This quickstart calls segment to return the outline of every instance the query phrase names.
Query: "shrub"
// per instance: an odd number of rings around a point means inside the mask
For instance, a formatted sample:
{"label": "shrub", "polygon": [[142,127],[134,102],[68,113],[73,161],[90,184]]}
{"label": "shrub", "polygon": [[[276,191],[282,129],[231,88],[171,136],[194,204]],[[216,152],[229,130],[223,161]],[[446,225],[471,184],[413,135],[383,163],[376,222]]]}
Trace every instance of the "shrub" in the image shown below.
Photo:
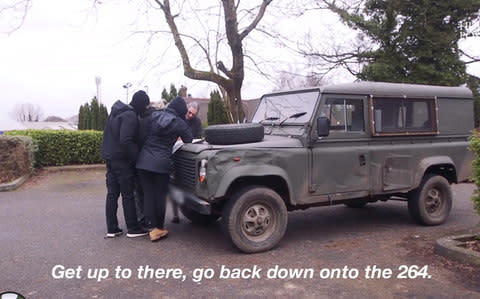
{"label": "shrub", "polygon": [[75,164],[90,164],[103,162],[100,156],[100,151],[102,140],[102,132],[98,131],[81,131],[59,130],[22,130],[20,131],[13,131],[5,132],[6,135],[13,135],[30,136],[38,148],[34,155],[35,167],[52,166],[59,166]]}
{"label": "shrub", "polygon": [[480,215],[480,194],[479,190],[480,186],[480,132],[478,131],[474,131],[474,133],[471,139],[471,148],[474,152],[476,155],[476,159],[472,162],[473,174],[473,180],[477,188],[474,192],[474,193],[471,199],[473,201],[474,207],[474,208],[479,215]]}
{"label": "shrub", "polygon": [[227,113],[224,102],[222,101],[220,93],[216,89],[216,91],[210,93],[210,100],[208,106],[207,117],[208,125],[222,124],[226,124],[230,122],[229,121]]}
{"label": "shrub", "polygon": [[31,172],[33,168],[33,157],[35,150],[32,138],[25,136],[0,136],[0,183],[9,182]]}

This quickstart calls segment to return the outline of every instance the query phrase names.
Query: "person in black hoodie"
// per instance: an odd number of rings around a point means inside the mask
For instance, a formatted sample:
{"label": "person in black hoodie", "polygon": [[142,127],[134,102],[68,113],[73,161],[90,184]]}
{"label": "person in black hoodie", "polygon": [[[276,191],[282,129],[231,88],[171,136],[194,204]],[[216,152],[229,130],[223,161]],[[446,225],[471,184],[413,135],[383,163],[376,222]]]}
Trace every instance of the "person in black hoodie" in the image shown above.
{"label": "person in black hoodie", "polygon": [[107,193],[106,200],[106,206],[107,238],[120,236],[123,232],[119,227],[117,216],[118,200],[120,193],[122,196],[122,203],[127,230],[127,237],[136,237],[146,235],[148,232],[140,227],[137,220],[134,197],[135,164],[137,160],[139,149],[137,144],[138,132],[138,123],[137,114],[143,113],[149,103],[149,96],[143,91],[138,91],[133,96],[129,105],[117,100],[113,105],[104,130],[101,151],[101,156],[106,162],[107,169],[106,178]]}
{"label": "person in black hoodie", "polygon": [[193,138],[191,132],[185,121],[187,110],[186,101],[180,97],[175,97],[165,110],[153,112],[149,129],[148,136],[142,148],[136,165],[144,192],[144,211],[146,219],[154,227],[150,232],[150,238],[153,243],[168,235],[168,232],[164,227],[166,203],[166,197],[168,193],[169,175],[172,162],[172,149],[179,136],[184,143],[191,143]]}

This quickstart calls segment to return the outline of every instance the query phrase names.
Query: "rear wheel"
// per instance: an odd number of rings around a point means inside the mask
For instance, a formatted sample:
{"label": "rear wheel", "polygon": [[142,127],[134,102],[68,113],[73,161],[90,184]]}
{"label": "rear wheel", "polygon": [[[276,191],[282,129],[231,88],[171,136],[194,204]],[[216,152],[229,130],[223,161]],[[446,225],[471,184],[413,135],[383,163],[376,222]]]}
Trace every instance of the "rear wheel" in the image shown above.
{"label": "rear wheel", "polygon": [[420,186],[410,194],[408,202],[408,207],[411,217],[417,222],[424,225],[438,225],[444,223],[450,212],[452,205],[452,194],[449,182],[443,177],[439,175],[430,174],[424,177]]}
{"label": "rear wheel", "polygon": [[256,186],[242,189],[231,198],[224,207],[222,213],[222,228],[227,236],[237,248],[246,253],[254,253],[268,250],[274,247],[282,238],[285,233],[288,219],[286,206],[281,197],[274,190],[264,187]]}

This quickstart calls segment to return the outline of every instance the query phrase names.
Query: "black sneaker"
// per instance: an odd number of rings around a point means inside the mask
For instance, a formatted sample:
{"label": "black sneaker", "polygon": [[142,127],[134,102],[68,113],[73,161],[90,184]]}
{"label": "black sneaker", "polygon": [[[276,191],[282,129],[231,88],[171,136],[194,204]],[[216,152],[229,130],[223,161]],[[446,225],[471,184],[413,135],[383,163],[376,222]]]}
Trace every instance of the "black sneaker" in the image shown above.
{"label": "black sneaker", "polygon": [[136,229],[128,230],[127,237],[132,238],[143,236],[148,234],[149,232],[147,230],[140,228],[138,229]]}
{"label": "black sneaker", "polygon": [[114,238],[122,235],[123,233],[123,231],[122,230],[118,228],[119,229],[117,229],[112,232],[107,232],[106,236],[104,237],[107,238]]}

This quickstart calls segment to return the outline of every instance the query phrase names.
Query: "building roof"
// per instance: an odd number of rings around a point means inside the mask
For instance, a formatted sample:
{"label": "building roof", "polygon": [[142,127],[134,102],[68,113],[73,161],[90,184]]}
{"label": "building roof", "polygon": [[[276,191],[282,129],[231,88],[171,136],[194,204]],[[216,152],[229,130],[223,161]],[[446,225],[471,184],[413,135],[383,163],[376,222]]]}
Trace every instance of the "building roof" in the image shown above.
{"label": "building roof", "polygon": [[42,121],[36,122],[20,122],[12,120],[3,121],[3,119],[0,123],[0,131],[22,130],[31,129],[35,129],[40,130],[44,129],[59,130],[63,129],[72,130],[76,130],[77,128],[76,126],[68,122],[46,122]]}
{"label": "building roof", "polygon": [[24,122],[23,125],[25,125],[27,129],[40,129],[38,130],[46,129],[59,130],[63,129],[70,130],[76,130],[77,128],[76,126],[68,122],[47,122],[42,121],[38,122]]}

